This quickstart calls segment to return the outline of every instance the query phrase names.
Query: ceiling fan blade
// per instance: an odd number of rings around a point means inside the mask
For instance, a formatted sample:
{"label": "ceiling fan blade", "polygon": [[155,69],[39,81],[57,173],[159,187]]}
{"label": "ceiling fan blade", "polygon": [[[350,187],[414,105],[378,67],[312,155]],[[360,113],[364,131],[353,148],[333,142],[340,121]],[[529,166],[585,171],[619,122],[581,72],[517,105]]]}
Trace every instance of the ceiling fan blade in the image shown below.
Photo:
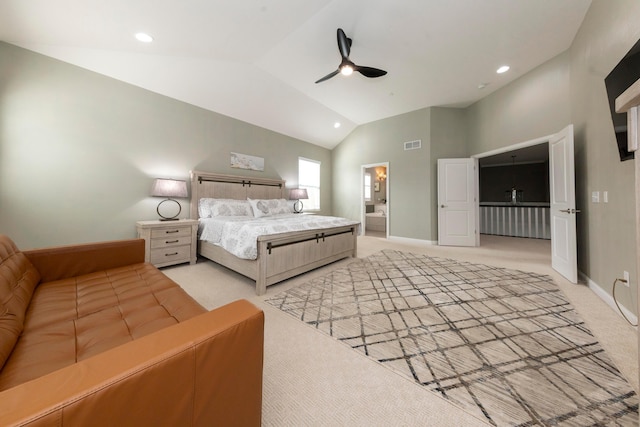
{"label": "ceiling fan blade", "polygon": [[349,59],[350,50],[352,43],[352,39],[348,38],[342,29],[338,27],[337,32],[337,41],[339,50],[342,57],[342,60],[337,70],[323,77],[314,83],[319,83],[325,81],[333,77],[339,73],[349,76],[353,71],[357,71],[366,77],[372,78],[384,76],[388,73],[383,70],[371,67],[362,66],[358,66]]}
{"label": "ceiling fan blade", "polygon": [[333,77],[339,73],[340,71],[341,70],[337,70],[323,77],[315,82],[316,84],[327,80]]}
{"label": "ceiling fan blade", "polygon": [[340,53],[343,58],[348,58],[350,53],[351,40],[347,38],[347,37],[343,30],[339,28],[338,27],[337,34],[337,40]]}
{"label": "ceiling fan blade", "polygon": [[363,75],[370,78],[374,78],[383,76],[387,74],[387,72],[383,70],[371,67],[361,66],[356,66],[354,70],[359,72]]}

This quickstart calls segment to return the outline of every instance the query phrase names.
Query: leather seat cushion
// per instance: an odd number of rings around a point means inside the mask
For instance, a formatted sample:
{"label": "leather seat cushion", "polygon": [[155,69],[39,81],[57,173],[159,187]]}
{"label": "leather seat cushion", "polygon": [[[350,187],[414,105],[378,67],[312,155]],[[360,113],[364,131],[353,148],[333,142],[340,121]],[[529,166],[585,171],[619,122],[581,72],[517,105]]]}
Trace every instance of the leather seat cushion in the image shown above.
{"label": "leather seat cushion", "polygon": [[143,263],[67,279],[39,284],[26,314],[22,335],[0,374],[0,391],[69,365],[124,343],[206,312],[202,307],[174,282],[150,264]]}
{"label": "leather seat cushion", "polygon": [[0,370],[10,355],[23,329],[26,312],[31,300],[32,295],[40,280],[40,275],[33,265],[8,237],[0,235]]}

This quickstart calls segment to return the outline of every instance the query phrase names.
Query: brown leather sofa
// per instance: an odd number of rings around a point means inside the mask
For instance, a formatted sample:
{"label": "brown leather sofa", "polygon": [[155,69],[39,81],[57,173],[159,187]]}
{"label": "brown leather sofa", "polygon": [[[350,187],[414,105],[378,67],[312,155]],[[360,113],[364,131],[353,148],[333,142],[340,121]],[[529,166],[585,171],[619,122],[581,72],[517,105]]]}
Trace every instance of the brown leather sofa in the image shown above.
{"label": "brown leather sofa", "polygon": [[138,239],[25,251],[21,252],[7,236],[0,235],[0,425],[63,426],[159,426],[261,425],[264,313],[244,299],[208,312],[160,271],[144,261],[144,241]]}

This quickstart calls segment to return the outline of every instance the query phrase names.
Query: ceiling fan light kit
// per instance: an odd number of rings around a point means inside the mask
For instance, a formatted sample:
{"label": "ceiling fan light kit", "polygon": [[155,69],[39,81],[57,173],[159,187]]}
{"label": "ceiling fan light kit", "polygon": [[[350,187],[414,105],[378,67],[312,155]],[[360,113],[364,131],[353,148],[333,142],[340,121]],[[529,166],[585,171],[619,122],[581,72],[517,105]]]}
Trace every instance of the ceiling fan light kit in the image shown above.
{"label": "ceiling fan light kit", "polygon": [[341,74],[347,76],[351,75],[353,73],[353,69],[352,67],[348,65],[345,65],[341,67]]}
{"label": "ceiling fan light kit", "polygon": [[335,76],[339,73],[346,76],[350,75],[355,71],[356,71],[369,78],[374,78],[383,76],[387,74],[387,72],[383,70],[371,67],[363,66],[358,66],[349,59],[350,49],[352,43],[351,39],[347,37],[343,30],[339,28],[337,31],[337,39],[339,51],[341,55],[342,60],[337,70],[323,77],[314,83],[319,83],[325,81]]}

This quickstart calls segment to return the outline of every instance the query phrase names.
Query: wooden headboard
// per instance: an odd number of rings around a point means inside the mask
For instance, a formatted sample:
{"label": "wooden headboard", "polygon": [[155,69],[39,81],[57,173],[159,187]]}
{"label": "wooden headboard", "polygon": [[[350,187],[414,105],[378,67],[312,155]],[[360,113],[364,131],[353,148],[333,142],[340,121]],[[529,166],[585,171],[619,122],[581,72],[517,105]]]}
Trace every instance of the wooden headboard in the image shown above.
{"label": "wooden headboard", "polygon": [[198,219],[198,201],[203,198],[248,199],[275,199],[286,198],[285,181],[278,179],[263,178],[229,175],[197,171],[190,171],[191,188],[190,215],[190,219]]}

